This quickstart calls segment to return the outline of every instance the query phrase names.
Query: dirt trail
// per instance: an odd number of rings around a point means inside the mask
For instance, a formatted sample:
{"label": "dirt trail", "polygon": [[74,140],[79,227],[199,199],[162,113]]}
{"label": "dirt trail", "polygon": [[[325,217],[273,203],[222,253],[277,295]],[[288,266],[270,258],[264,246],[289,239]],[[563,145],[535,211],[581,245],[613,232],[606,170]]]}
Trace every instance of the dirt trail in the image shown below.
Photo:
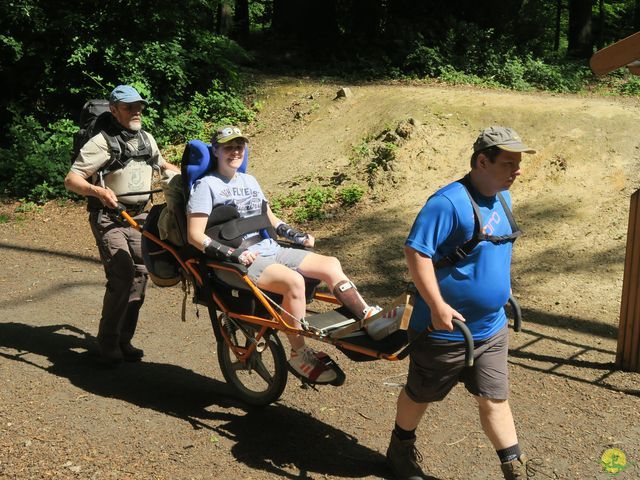
{"label": "dirt trail", "polygon": [[[397,294],[407,276],[400,250],[412,221],[429,194],[467,171],[471,144],[480,128],[493,124],[511,125],[539,152],[524,161],[524,173],[512,189],[515,215],[526,235],[516,243],[512,287],[524,311],[524,331],[511,334],[511,399],[520,439],[530,457],[542,459],[540,478],[585,479],[610,477],[600,466],[600,456],[610,446],[623,449],[630,464],[617,478],[638,478],[640,458],[640,376],[613,370],[626,237],[629,196],[640,186],[640,108],[636,101],[431,86],[383,85],[350,86],[354,97],[334,101],[339,84],[281,79],[268,80],[258,96],[264,107],[251,129],[251,169],[271,196],[292,185],[322,182],[339,172],[361,183],[365,166],[353,150],[365,140],[411,116],[419,126],[395,154],[391,169],[377,177],[374,190],[359,207],[308,227],[318,237],[318,251],[339,255],[346,269],[369,298],[383,304]],[[51,203],[38,212],[16,214],[12,203],[0,206],[9,219],[0,228],[0,479],[60,479],[375,478],[389,475],[381,464],[407,362],[354,363],[329,348],[348,376],[343,387],[304,391],[292,377],[280,402],[263,410],[248,410],[232,398],[215,361],[215,344],[205,311],[187,307],[187,323],[180,323],[181,290],[150,287],[137,338],[146,351],[145,362],[112,371],[96,370],[91,359],[104,282],[82,206]],[[496,454],[481,430],[472,399],[458,386],[450,397],[432,408],[417,432],[427,471],[438,479],[498,479]]]}

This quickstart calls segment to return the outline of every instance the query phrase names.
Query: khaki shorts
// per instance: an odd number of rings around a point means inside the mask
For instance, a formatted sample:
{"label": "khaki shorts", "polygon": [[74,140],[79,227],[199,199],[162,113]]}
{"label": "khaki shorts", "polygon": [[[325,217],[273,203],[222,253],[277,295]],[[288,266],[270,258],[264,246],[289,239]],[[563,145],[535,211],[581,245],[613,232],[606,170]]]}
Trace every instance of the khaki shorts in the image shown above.
{"label": "khaki shorts", "polygon": [[[453,342],[426,337],[411,353],[409,371],[405,391],[414,402],[423,403],[441,401],[459,381],[463,382],[467,390],[474,395],[495,400],[506,400],[508,396],[508,368],[507,364],[508,344],[508,329],[506,325],[503,329],[490,338],[475,343],[474,364],[471,368],[464,368],[465,344],[462,342]],[[410,331],[410,337],[418,334],[414,331]]]}
{"label": "khaki shorts", "polygon": [[259,255],[248,268],[248,275],[250,279],[256,283],[266,268],[273,264],[282,264],[294,270],[296,270],[310,251],[303,249],[279,247],[275,254],[267,256]]}

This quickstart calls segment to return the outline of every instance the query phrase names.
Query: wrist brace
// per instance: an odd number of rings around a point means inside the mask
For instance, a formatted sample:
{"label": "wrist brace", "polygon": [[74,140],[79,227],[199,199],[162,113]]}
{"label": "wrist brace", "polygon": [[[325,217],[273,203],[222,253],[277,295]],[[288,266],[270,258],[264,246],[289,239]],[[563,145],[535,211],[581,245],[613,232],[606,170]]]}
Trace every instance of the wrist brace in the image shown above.
{"label": "wrist brace", "polygon": [[208,237],[206,237],[203,242],[203,251],[206,255],[216,259],[229,259],[238,262],[238,257],[243,252],[224,245],[219,242]]}
{"label": "wrist brace", "polygon": [[304,241],[308,238],[307,234],[298,230],[283,222],[280,222],[276,228],[276,232],[279,236],[283,237],[292,242],[300,245],[304,244]]}

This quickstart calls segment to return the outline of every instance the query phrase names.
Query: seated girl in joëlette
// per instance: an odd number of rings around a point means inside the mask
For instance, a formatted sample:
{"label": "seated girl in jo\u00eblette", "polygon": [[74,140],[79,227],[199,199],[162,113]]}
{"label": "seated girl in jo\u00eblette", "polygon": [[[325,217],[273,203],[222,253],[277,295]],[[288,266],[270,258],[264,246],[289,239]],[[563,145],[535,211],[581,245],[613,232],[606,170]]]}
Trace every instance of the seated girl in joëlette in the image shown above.
{"label": "seated girl in jo\u00eblette", "polygon": [[[304,249],[282,247],[274,239],[263,236],[259,230],[245,234],[239,248],[232,248],[207,235],[209,218],[214,208],[223,205],[234,205],[242,218],[262,215],[264,203],[269,224],[274,228],[278,235],[304,247],[314,247],[315,240],[312,235],[298,231],[276,217],[269,207],[258,183],[253,176],[238,171],[243,162],[248,140],[236,126],[226,126],[217,130],[212,140],[212,150],[215,157],[213,169],[193,184],[187,206],[187,226],[189,243],[206,254],[218,259],[224,258],[247,266],[249,278],[261,289],[283,296],[282,306],[286,319],[298,327],[306,312],[305,283],[303,276],[324,281],[342,304],[358,319],[369,317],[381,310],[376,306],[370,306],[362,299],[355,286],[346,276],[337,258],[314,253]],[[336,372],[324,364],[325,353],[317,352],[306,345],[303,335],[288,333],[288,338],[292,348],[289,363],[298,374],[316,383],[331,383],[337,376]]]}

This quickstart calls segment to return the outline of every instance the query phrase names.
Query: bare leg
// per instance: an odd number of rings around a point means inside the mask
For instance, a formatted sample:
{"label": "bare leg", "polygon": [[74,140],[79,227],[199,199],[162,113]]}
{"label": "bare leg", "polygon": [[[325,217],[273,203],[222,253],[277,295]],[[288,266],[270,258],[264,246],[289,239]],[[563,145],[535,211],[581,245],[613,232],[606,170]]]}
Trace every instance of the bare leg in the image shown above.
{"label": "bare leg", "polygon": [[[288,315],[282,312],[283,318],[292,324],[296,327],[300,327],[299,319],[303,318],[306,312],[305,285],[304,279],[300,274],[281,264],[272,264],[266,268],[259,278],[257,283],[258,287],[283,296],[282,308],[291,315]],[[288,333],[287,336],[291,345],[294,350],[300,350],[305,344],[304,337],[300,335]]]}
{"label": "bare leg", "polygon": [[427,403],[416,403],[407,395],[404,389],[400,393],[397,404],[396,421],[398,426],[404,430],[408,430],[410,431],[416,429],[422,418],[429,404]]}
{"label": "bare leg", "polygon": [[301,273],[308,277],[320,280],[325,282],[332,292],[337,283],[348,279],[342,269],[340,262],[337,258],[311,253],[303,259],[298,269]]}
{"label": "bare leg", "polygon": [[479,413],[481,424],[485,433],[496,450],[500,450],[515,445],[518,441],[514,421],[508,400],[494,400],[476,396],[479,408]]}

